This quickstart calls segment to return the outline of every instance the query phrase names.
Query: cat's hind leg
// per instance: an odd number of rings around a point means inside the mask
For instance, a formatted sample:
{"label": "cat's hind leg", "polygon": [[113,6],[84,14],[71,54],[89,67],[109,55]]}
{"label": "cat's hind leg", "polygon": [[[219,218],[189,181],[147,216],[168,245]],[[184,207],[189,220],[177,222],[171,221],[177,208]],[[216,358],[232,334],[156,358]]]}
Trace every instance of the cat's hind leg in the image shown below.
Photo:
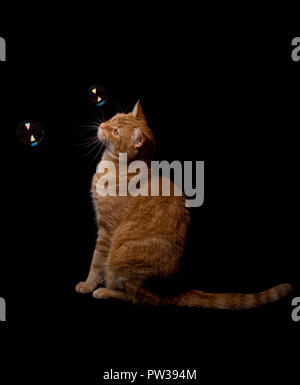
{"label": "cat's hind leg", "polygon": [[155,294],[144,288],[144,276],[142,279],[137,270],[135,277],[132,276],[132,273],[126,276],[126,271],[123,271],[121,275],[113,269],[108,261],[106,268],[106,290],[99,289],[95,292],[93,294],[95,298],[106,298],[106,295],[114,295],[109,298],[116,298],[124,300],[129,301],[135,304],[143,304],[160,305],[162,304],[162,300],[160,296]]}

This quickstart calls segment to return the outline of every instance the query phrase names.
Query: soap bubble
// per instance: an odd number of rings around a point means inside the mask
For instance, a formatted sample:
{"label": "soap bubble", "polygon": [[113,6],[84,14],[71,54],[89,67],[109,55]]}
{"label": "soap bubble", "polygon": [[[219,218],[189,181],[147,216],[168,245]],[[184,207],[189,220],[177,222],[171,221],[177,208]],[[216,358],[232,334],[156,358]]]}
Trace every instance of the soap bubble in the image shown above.
{"label": "soap bubble", "polygon": [[96,85],[94,85],[90,87],[88,91],[88,98],[90,103],[94,106],[100,107],[101,106],[105,104],[107,100],[107,94],[105,88],[102,86]]}
{"label": "soap bubble", "polygon": [[17,135],[21,143],[27,146],[35,147],[38,146],[43,139],[44,135],[44,132],[39,122],[32,120],[28,121],[26,120],[19,124],[19,125],[17,129]]}

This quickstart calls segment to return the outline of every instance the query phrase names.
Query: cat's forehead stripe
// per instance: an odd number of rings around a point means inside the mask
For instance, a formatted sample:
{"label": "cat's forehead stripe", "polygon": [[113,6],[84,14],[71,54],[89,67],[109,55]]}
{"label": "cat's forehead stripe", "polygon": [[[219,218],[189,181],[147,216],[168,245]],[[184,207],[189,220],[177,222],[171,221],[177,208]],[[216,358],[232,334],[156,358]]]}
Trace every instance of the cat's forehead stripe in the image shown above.
{"label": "cat's forehead stripe", "polygon": [[128,116],[124,114],[118,114],[112,118],[111,121],[114,122],[128,122],[128,123],[133,121],[132,117]]}

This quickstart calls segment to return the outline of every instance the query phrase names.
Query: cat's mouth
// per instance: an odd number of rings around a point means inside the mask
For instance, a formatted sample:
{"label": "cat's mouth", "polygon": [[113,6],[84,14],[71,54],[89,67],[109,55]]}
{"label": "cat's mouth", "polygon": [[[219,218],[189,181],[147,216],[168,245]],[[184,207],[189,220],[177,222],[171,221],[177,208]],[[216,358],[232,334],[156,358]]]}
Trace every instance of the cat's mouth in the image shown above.
{"label": "cat's mouth", "polygon": [[101,142],[103,142],[107,141],[108,137],[107,139],[107,135],[105,135],[103,127],[102,129],[100,125],[99,127],[98,132],[98,137]]}

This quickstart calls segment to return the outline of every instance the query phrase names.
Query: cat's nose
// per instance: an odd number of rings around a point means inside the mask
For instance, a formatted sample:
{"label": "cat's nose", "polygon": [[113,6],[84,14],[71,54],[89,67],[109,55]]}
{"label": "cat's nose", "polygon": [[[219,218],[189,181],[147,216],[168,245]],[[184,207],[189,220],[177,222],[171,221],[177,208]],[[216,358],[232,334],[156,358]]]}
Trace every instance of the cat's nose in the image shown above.
{"label": "cat's nose", "polygon": [[109,127],[109,123],[107,122],[102,122],[99,126],[100,129],[108,129]]}

